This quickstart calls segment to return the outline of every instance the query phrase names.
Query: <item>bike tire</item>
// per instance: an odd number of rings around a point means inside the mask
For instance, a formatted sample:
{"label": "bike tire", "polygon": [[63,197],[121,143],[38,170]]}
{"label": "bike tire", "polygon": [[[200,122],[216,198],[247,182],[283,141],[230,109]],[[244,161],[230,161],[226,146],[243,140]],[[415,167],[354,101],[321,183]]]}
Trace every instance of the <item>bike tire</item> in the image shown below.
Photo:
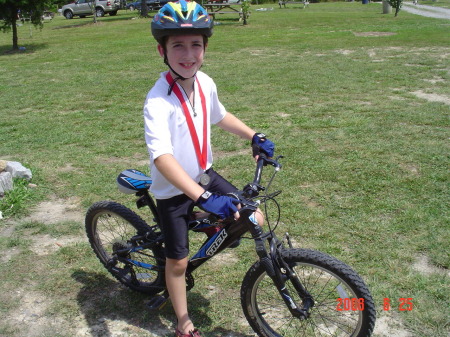
{"label": "bike tire", "polygon": [[130,239],[138,234],[143,235],[147,233],[147,237],[150,235],[158,236],[147,223],[134,212],[128,208],[118,203],[110,201],[101,201],[93,204],[88,210],[85,219],[85,228],[91,246],[96,255],[109,272],[121,283],[131,289],[145,294],[154,295],[164,290],[165,286],[164,275],[165,255],[163,247],[157,245],[151,249],[146,249],[128,253],[127,257],[135,261],[146,263],[160,267],[155,270],[151,270],[133,265],[125,264],[119,261],[113,259],[115,250],[130,247],[131,244]]}
{"label": "bike tire", "polygon": [[[273,282],[267,274],[262,264],[258,261],[249,269],[243,281],[241,289],[241,302],[244,313],[249,323],[258,336],[269,337],[333,336],[338,337],[367,337],[371,335],[375,324],[376,313],[374,303],[369,291],[361,277],[346,264],[322,252],[306,249],[285,249],[281,251],[281,256],[284,260],[294,271],[302,284],[314,299],[315,304],[310,310],[310,316],[303,320],[294,317],[289,310]],[[339,310],[338,298],[349,298],[364,299],[364,305],[363,309],[357,307],[352,310]],[[301,308],[303,303],[290,280],[285,283],[295,303]]]}

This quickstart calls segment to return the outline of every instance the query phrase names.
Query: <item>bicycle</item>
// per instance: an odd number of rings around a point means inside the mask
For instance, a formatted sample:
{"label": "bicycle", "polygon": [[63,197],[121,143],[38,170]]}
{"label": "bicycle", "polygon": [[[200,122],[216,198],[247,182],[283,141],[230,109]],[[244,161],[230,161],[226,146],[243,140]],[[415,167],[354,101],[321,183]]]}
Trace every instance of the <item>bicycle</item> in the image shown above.
{"label": "bicycle", "polygon": [[[219,221],[213,215],[202,212],[193,212],[189,227],[191,231],[207,233],[207,238],[200,248],[189,260],[186,276],[187,291],[195,285],[192,272],[204,263],[227,248],[232,247],[245,233],[250,232],[259,260],[250,267],[243,279],[240,292],[242,309],[251,327],[259,336],[270,337],[279,336],[288,337],[309,336],[366,337],[371,335],[375,324],[375,306],[369,290],[360,276],[346,264],[327,254],[309,249],[294,248],[287,232],[281,241],[274,232],[279,223],[280,207],[275,198],[282,191],[268,192],[276,173],[281,169],[280,158],[270,159],[261,154],[257,162],[253,181],[245,186],[236,196],[241,204],[239,220],[227,219]],[[102,201],[95,203],[88,209],[85,220],[87,236],[96,255],[111,274],[120,282],[135,291],[154,296],[148,304],[150,309],[156,310],[166,303],[169,296],[165,287],[164,272],[165,259],[163,235],[159,227],[159,221],[155,202],[149,192],[151,178],[136,170],[125,170],[118,175],[118,180],[126,181],[129,187],[124,193],[135,193],[138,198],[136,204],[138,208],[149,207],[155,224],[149,226],[137,213],[114,201]],[[253,213],[262,205],[266,205],[269,201],[274,202],[277,210],[277,223],[273,227],[266,218],[269,230],[264,232],[257,222]],[[273,166],[273,171],[266,187],[260,185],[262,172],[265,166]]]}

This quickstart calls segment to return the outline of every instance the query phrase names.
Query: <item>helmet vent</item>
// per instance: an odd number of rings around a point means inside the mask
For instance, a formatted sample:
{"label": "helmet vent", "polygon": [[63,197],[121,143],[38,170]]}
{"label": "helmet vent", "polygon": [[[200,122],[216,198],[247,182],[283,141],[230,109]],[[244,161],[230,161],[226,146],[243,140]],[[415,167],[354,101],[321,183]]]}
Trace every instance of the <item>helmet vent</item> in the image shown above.
{"label": "helmet vent", "polygon": [[184,18],[187,18],[188,11],[182,11],[182,14]]}

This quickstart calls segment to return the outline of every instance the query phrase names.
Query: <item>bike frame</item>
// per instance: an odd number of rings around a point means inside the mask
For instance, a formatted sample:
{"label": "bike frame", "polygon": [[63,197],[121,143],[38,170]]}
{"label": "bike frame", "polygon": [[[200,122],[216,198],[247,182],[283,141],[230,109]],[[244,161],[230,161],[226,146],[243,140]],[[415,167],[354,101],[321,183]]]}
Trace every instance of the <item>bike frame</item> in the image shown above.
{"label": "bike frame", "polygon": [[[277,160],[271,160],[260,154],[257,165],[253,182],[244,187],[243,194],[238,196],[241,203],[240,216],[239,220],[228,219],[220,223],[214,223],[213,225],[219,224],[221,228],[204,242],[200,249],[188,261],[187,274],[190,274],[208,260],[230,246],[249,231],[255,243],[256,252],[267,273],[276,286],[282,298],[294,317],[301,319],[307,319],[309,310],[314,304],[312,297],[302,285],[290,266],[281,258],[280,249],[282,249],[282,244],[273,231],[264,232],[254,216],[260,203],[253,200],[265,188],[259,185],[263,167],[269,164],[275,167],[275,171],[268,185],[269,186],[275,174],[281,167]],[[159,219],[155,202],[146,188],[135,194],[140,197],[136,203],[138,208],[149,207],[156,223],[159,227]],[[155,244],[162,244],[163,240],[162,236],[152,240],[139,236],[132,239],[137,245],[130,249],[126,249],[126,252],[137,252],[149,248]],[[148,264],[119,255],[118,259],[125,264],[132,264],[150,270],[161,270],[161,266]],[[292,283],[298,294],[303,299],[302,308],[297,307],[285,285],[288,278]],[[194,220],[189,223],[190,231],[200,224],[203,220]],[[286,239],[291,247],[289,237],[286,233]],[[167,290],[163,297],[168,298]]]}

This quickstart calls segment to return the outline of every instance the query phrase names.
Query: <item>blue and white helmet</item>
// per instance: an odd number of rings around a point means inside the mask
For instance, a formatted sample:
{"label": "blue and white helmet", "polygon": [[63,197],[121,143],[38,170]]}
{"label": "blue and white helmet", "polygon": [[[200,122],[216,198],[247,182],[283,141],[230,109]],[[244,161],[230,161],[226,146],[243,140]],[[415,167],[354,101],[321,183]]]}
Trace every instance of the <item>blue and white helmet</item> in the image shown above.
{"label": "blue and white helmet", "polygon": [[199,34],[207,37],[211,37],[213,32],[213,20],[208,14],[205,8],[194,1],[189,1],[182,0],[175,2],[169,2],[162,7],[152,20],[151,27],[152,33],[155,39],[161,44],[164,37],[172,35],[180,35]]}

